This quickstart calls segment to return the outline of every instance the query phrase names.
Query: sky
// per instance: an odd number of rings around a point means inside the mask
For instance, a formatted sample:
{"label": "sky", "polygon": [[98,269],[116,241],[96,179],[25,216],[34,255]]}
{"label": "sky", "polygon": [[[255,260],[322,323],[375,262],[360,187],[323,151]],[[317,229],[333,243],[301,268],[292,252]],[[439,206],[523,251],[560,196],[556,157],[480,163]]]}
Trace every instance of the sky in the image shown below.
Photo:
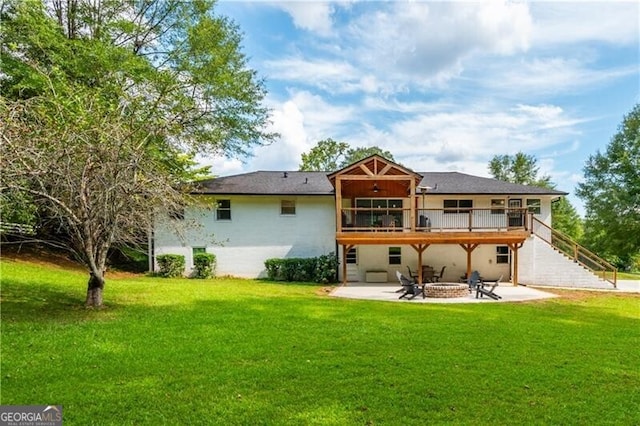
{"label": "sky", "polygon": [[489,178],[488,162],[495,156],[522,152],[536,157],[541,175],[550,175],[558,189],[569,193],[569,200],[583,216],[583,202],[573,195],[577,184],[583,179],[583,169],[590,155],[604,151],[625,116],[640,99],[640,2],[527,2],[521,1],[443,2],[416,1],[406,2],[314,2],[222,1],[216,6],[217,13],[232,18],[243,34],[243,50],[249,65],[264,80],[268,94],[263,102],[271,111],[271,130],[281,135],[273,144],[254,148],[251,158],[207,158],[202,162],[212,165],[212,174],[223,176],[259,170],[298,170],[302,155],[324,139],[331,138],[356,147],[377,146],[392,153],[397,162],[415,171],[456,171]]}

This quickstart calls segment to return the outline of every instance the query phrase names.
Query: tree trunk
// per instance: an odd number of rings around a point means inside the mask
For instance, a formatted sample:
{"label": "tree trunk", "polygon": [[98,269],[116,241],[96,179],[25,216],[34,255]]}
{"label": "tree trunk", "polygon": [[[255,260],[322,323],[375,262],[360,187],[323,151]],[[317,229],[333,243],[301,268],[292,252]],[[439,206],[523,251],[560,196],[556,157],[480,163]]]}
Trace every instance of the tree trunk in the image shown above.
{"label": "tree trunk", "polygon": [[105,282],[104,275],[97,276],[97,275],[91,272],[88,284],[86,302],[86,307],[101,307],[103,303],[103,291]]}

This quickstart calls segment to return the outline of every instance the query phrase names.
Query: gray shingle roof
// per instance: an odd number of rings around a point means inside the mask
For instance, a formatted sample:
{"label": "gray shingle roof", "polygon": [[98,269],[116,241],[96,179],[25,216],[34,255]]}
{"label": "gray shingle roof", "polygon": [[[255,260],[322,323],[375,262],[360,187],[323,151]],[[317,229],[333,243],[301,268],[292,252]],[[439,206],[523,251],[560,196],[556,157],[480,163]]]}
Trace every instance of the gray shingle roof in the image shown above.
{"label": "gray shingle roof", "polygon": [[334,194],[334,189],[327,177],[327,172],[271,171],[257,171],[244,174],[222,177],[201,181],[197,193],[213,194],[262,195],[330,195]]}
{"label": "gray shingle roof", "polygon": [[[222,177],[201,181],[196,193],[207,194],[250,195],[334,195],[334,189],[327,176],[331,173],[324,172],[274,171],[257,171],[244,174]],[[426,172],[420,174],[424,177],[419,186],[429,186],[428,194],[454,195],[458,194],[515,195],[566,195],[566,192],[531,186],[510,183],[488,178],[474,176],[457,172]]]}
{"label": "gray shingle roof", "polygon": [[567,195],[566,192],[533,186],[524,185],[501,181],[491,178],[487,178],[470,175],[457,172],[426,172],[420,174],[424,177],[419,186],[424,186],[431,187],[427,192],[431,194],[444,194],[448,195],[461,194],[511,195],[557,195],[555,196]]}

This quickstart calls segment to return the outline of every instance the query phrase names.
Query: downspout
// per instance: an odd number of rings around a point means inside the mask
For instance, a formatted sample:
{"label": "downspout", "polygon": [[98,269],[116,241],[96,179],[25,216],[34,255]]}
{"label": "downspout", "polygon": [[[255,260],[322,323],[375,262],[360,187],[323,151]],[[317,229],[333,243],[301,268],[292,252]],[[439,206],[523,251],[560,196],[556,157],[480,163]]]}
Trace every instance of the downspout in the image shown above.
{"label": "downspout", "polygon": [[340,264],[339,247],[337,240],[335,240],[335,255],[337,260],[336,265],[335,274],[336,282],[337,282],[341,281],[339,279]]}
{"label": "downspout", "polygon": [[149,272],[153,273],[155,269],[154,258],[154,250],[155,252],[153,233],[153,228],[148,231],[148,262]]}

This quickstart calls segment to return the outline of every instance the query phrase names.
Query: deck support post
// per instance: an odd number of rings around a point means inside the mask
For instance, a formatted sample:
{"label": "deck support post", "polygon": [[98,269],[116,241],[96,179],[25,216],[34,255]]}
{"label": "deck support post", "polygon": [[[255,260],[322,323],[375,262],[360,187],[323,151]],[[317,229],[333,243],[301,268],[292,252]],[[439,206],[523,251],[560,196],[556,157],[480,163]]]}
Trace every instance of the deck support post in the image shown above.
{"label": "deck support post", "polygon": [[508,246],[513,253],[513,274],[512,276],[513,286],[517,286],[518,284],[518,251],[523,245],[523,243],[510,243],[512,244],[508,244]]}
{"label": "deck support post", "polygon": [[473,250],[474,250],[480,245],[478,244],[474,244],[471,243],[467,244],[458,244],[466,251],[467,255],[467,270],[466,274],[467,278],[470,277],[472,271],[471,270],[472,266],[471,265],[471,257]]}
{"label": "deck support post", "polygon": [[424,251],[427,247],[428,248],[430,244],[411,244],[412,249],[413,248],[417,251],[418,255],[418,268],[417,266],[418,272],[418,283],[420,286],[423,282],[422,269],[422,255]]}

